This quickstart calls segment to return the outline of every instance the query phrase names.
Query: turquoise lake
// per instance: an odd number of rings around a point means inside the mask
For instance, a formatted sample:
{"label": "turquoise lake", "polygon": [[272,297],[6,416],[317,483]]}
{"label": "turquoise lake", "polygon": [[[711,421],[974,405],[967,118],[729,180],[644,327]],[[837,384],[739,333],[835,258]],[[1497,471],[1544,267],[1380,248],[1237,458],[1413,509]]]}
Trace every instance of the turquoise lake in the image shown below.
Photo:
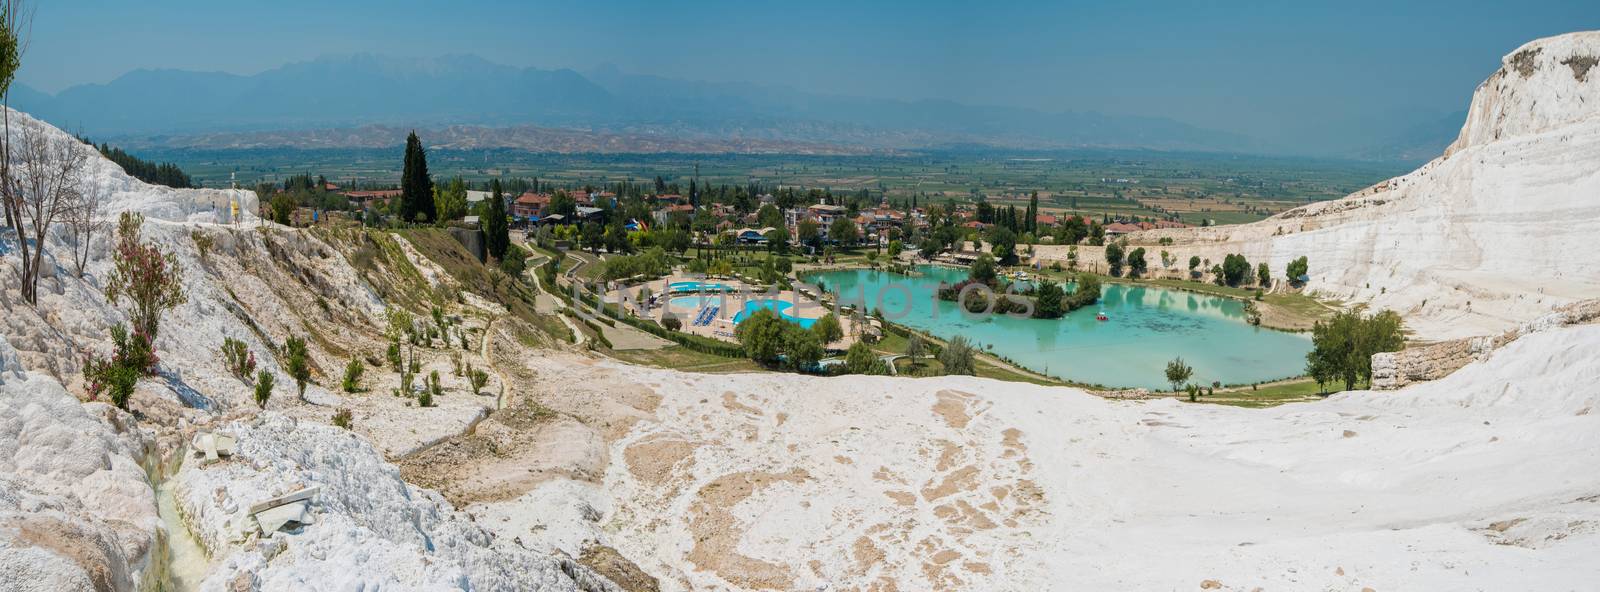
{"label": "turquoise lake", "polygon": [[[1159,288],[1105,282],[1099,307],[1085,307],[1056,320],[1017,318],[1004,315],[966,315],[953,302],[939,301],[933,296],[941,281],[955,283],[966,278],[966,270],[922,265],[919,277],[866,270],[828,271],[804,275],[805,283],[820,283],[847,305],[861,298],[868,310],[882,309],[887,319],[947,339],[961,334],[982,348],[1034,371],[1079,382],[1114,387],[1142,387],[1165,390],[1172,388],[1164,379],[1165,364],[1179,356],[1194,369],[1193,383],[1245,384],[1303,375],[1305,354],[1311,350],[1310,336],[1255,327],[1247,322],[1243,301]],[[1098,311],[1104,311],[1110,320],[1096,321]]]}

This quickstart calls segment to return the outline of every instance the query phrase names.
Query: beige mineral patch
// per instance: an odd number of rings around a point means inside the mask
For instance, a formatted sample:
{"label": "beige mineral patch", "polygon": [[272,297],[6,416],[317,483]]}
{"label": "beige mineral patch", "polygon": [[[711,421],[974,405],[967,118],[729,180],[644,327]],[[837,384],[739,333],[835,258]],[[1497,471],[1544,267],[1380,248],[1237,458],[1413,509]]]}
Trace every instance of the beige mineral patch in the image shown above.
{"label": "beige mineral patch", "polygon": [[855,561],[855,574],[866,574],[872,569],[882,564],[885,559],[885,553],[865,535],[857,538],[852,547],[852,556]]}
{"label": "beige mineral patch", "polygon": [[940,417],[953,428],[960,430],[966,427],[972,418],[969,414],[969,402],[976,397],[969,393],[950,390],[942,390],[936,393],[936,402],[932,408],[933,412]]}
{"label": "beige mineral patch", "polygon": [[752,415],[761,416],[762,412],[758,409],[740,402],[737,395],[730,391],[723,392],[722,401],[723,406],[730,411],[743,413],[747,413]]}
{"label": "beige mineral patch", "polygon": [[692,507],[689,528],[696,542],[686,558],[697,568],[711,572],[734,586],[749,589],[768,589],[787,590],[793,588],[795,576],[785,565],[746,556],[739,552],[739,542],[746,526],[732,514],[732,509],[757,491],[777,483],[802,483],[812,478],[806,470],[797,468],[781,473],[759,472],[741,472],[724,475],[703,486],[698,492],[698,498]]}
{"label": "beige mineral patch", "polygon": [[890,490],[883,492],[885,496],[896,502],[899,506],[914,506],[916,503],[916,495],[910,492]]}
{"label": "beige mineral patch", "polygon": [[948,471],[959,462],[962,460],[962,448],[955,443],[948,440],[939,440],[936,442],[940,447],[940,454],[936,465],[935,470],[941,472]]}
{"label": "beige mineral patch", "polygon": [[952,472],[947,475],[936,485],[932,485],[931,480],[928,487],[922,489],[921,494],[925,500],[934,501],[958,493],[975,490],[978,484],[979,468],[975,465],[968,465]]}
{"label": "beige mineral patch", "polygon": [[672,478],[675,468],[681,464],[692,465],[694,451],[698,445],[689,441],[668,436],[659,436],[650,438],[630,445],[624,451],[623,455],[629,471],[634,477],[642,482],[653,485],[662,485]]}

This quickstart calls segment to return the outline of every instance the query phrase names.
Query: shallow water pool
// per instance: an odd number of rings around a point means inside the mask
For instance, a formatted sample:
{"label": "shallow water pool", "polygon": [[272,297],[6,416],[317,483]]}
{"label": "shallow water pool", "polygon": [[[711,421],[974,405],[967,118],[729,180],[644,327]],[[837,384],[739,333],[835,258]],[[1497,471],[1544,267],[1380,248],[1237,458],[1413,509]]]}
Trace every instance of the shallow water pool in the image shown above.
{"label": "shallow water pool", "polygon": [[[965,315],[954,302],[939,301],[934,295],[940,282],[954,283],[967,279],[966,269],[921,265],[917,277],[869,270],[828,271],[805,276],[806,283],[821,283],[847,304],[860,297],[869,311],[881,309],[889,320],[947,339],[960,334],[986,350],[1035,371],[1079,382],[1115,387],[1172,388],[1164,379],[1165,364],[1180,356],[1194,369],[1193,383],[1246,384],[1301,375],[1311,346],[1309,335],[1266,329],[1248,324],[1243,301],[1160,288],[1114,283],[1104,284],[1100,305],[1081,308],[1059,319],[1047,320],[994,315]],[[1108,321],[1095,320],[1099,311],[1105,311]]]}

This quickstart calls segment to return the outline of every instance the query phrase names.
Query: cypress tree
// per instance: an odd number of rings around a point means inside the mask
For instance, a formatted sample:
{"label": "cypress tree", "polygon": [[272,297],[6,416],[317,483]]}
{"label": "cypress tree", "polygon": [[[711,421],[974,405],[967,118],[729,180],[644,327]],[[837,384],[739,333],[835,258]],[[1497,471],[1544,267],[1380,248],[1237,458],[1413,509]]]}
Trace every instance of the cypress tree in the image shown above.
{"label": "cypress tree", "polygon": [[492,179],[491,184],[491,190],[492,194],[487,206],[483,222],[483,226],[485,234],[485,245],[489,254],[496,259],[503,259],[509,245],[509,229],[507,219],[507,212],[502,194],[502,189],[499,179]]}
{"label": "cypress tree", "polygon": [[1037,232],[1038,203],[1038,193],[1036,190],[1031,193],[1025,224],[1026,230],[1030,232]]}
{"label": "cypress tree", "polygon": [[434,222],[437,217],[433,200],[433,191],[432,182],[428,172],[425,153],[419,138],[414,131],[408,135],[404,159],[400,216],[406,222]]}

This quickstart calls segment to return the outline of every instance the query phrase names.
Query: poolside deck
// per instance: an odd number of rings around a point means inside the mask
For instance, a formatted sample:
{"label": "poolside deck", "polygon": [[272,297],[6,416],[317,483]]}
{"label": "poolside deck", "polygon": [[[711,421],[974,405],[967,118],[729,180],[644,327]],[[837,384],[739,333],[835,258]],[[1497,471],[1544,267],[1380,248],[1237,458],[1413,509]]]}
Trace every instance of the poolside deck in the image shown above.
{"label": "poolside deck", "polygon": [[[606,303],[619,304],[628,313],[660,322],[668,315],[676,316],[681,322],[680,331],[730,342],[737,342],[735,331],[736,319],[743,320],[741,313],[748,307],[765,306],[779,309],[781,315],[809,321],[819,319],[831,311],[810,295],[798,293],[793,290],[768,290],[731,278],[708,278],[675,274],[659,280],[614,289],[603,295]],[[830,349],[848,348],[857,339],[849,321],[840,319],[846,334],[844,338],[831,344]],[[646,298],[639,298],[642,290]]]}

